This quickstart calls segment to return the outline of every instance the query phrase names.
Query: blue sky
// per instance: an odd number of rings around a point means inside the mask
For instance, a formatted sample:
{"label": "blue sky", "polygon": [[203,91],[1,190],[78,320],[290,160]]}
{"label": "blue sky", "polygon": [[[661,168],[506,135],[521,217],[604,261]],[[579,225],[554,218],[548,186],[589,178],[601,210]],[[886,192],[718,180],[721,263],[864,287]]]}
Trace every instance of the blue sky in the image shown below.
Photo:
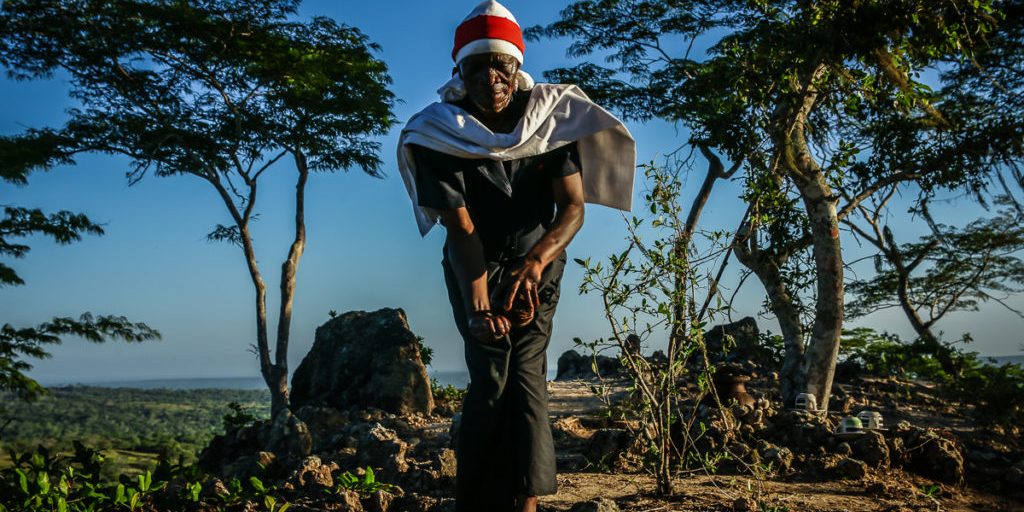
{"label": "blue sky", "polygon": [[[104,381],[139,378],[257,376],[256,359],[247,349],[254,338],[253,293],[240,251],[230,245],[206,243],[205,236],[215,224],[230,220],[209,185],[191,177],[146,178],[132,188],[127,185],[125,160],[101,155],[79,157],[78,164],[33,175],[27,188],[0,184],[0,203],[83,212],[104,225],[107,234],[64,247],[39,238],[27,240],[33,249],[25,259],[11,262],[29,285],[0,289],[0,321],[20,326],[42,322],[56,315],[76,315],[85,311],[122,314],[161,330],[164,340],[140,345],[95,345],[72,339],[52,350],[54,358],[37,363],[32,375],[46,383]],[[440,268],[442,228],[420,239],[394,160],[398,128],[381,140],[386,179],[374,179],[357,172],[317,175],[310,181],[307,199],[308,246],[299,271],[290,356],[292,370],[312,344],[314,328],[328,319],[328,312],[399,307],[407,312],[411,326],[435,350],[435,370],[463,369],[462,344],[453,326]],[[435,89],[449,77],[451,42],[456,25],[475,3],[471,1],[400,2],[383,0],[375,2],[307,1],[301,16],[325,15],[359,27],[383,48],[380,56],[388,63],[399,103],[395,113],[403,121],[436,98]],[[267,177],[255,231],[257,255],[271,291],[269,311],[276,318],[277,271],[290,243],[293,168],[282,162]],[[65,83],[59,79],[21,84],[0,78],[0,133],[16,133],[25,128],[59,125],[71,103]],[[586,339],[606,336],[608,331],[597,297],[576,294],[582,272],[570,264],[563,281],[563,291],[549,353],[550,366],[577,336]],[[990,307],[979,313],[954,316],[942,327],[950,338],[970,330],[976,341],[972,349],[988,355],[1020,353],[1022,320],[1005,311]],[[624,247],[622,214],[605,208],[588,206],[585,226],[568,251],[571,257],[602,257]],[[628,125],[638,142],[639,161],[657,160],[686,140],[684,129],[656,122]],[[731,228],[739,221],[738,183],[720,187],[704,215],[709,226]],[[570,63],[564,55],[565,41],[528,42],[525,69],[539,78],[543,70]],[[509,1],[505,3],[525,26],[552,21],[568,2]],[[750,279],[733,317],[758,313],[763,291]],[[905,319],[893,311],[857,323],[909,335]],[[981,213],[968,202],[954,202],[937,215],[961,219]],[[893,225],[898,236],[910,237],[924,232],[923,225],[898,217]],[[640,204],[645,183],[638,179],[634,204]],[[761,329],[778,330],[774,322],[760,318]]]}

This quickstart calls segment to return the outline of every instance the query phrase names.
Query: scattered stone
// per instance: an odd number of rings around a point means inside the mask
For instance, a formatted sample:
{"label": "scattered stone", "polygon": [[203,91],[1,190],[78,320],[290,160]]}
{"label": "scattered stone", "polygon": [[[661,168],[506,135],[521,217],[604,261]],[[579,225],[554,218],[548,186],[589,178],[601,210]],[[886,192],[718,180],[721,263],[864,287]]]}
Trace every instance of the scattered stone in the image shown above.
{"label": "scattered stone", "polygon": [[751,413],[752,408],[746,405],[736,404],[730,408],[732,414],[734,418],[738,419],[742,419]]}
{"label": "scattered stone", "polygon": [[380,423],[376,423],[363,435],[359,439],[359,446],[357,450],[357,456],[360,460],[360,466],[380,467],[392,475],[405,472],[410,468],[405,458],[408,450],[408,444],[399,438],[395,431],[384,427]]}
{"label": "scattered stone", "polygon": [[814,454],[823,454],[826,446],[834,441],[832,425],[828,419],[810,412],[802,410],[791,410],[780,412],[768,420],[770,424],[766,429],[765,438],[780,445],[788,447],[797,453]]}
{"label": "scattered stone", "polygon": [[591,463],[597,465],[605,464],[611,466],[615,464],[618,456],[627,450],[632,443],[632,438],[629,432],[624,429],[597,429],[591,437],[584,451],[583,456]]}
{"label": "scattered stone", "polygon": [[265,469],[267,468],[271,468],[277,465],[278,461],[277,457],[274,453],[265,451],[261,451],[256,454],[256,463]]}
{"label": "scattered stone", "polygon": [[904,444],[908,447],[907,452],[910,469],[919,474],[952,485],[961,485],[964,481],[964,461],[960,445],[950,433],[942,432],[932,429],[913,429],[910,439],[904,437]]}
{"label": "scattered stone", "polygon": [[748,444],[742,443],[735,443],[728,446],[728,450],[731,455],[739,459],[743,460],[747,458],[750,454],[752,450]]}
{"label": "scattered stone", "polygon": [[226,496],[230,494],[230,490],[226,486],[220,479],[214,478],[211,487],[211,491],[213,495],[220,496]]}
{"label": "scattered stone", "polygon": [[886,438],[886,442],[890,455],[890,463],[894,466],[903,466],[907,461],[907,456],[902,437],[894,437]]}
{"label": "scattered stone", "polygon": [[739,512],[758,512],[759,508],[757,502],[751,498],[745,497],[741,497],[736,499],[733,503],[733,510]]}
{"label": "scattered stone", "polygon": [[838,455],[845,457],[852,455],[853,451],[851,445],[846,442],[841,442],[836,446],[835,453]]}
{"label": "scattered stone", "polygon": [[457,465],[456,453],[451,449],[442,449],[437,455],[439,472],[442,477],[450,478],[454,479],[456,475]]}
{"label": "scattered stone", "polygon": [[794,458],[794,454],[789,448],[776,446],[765,442],[759,443],[758,452],[761,459],[764,463],[771,464],[775,470],[783,473],[787,471],[791,468]]}
{"label": "scattered stone", "polygon": [[434,415],[449,418],[453,417],[457,413],[459,409],[457,404],[450,401],[446,401],[446,402],[439,404],[434,408],[433,413]]}
{"label": "scattered stone", "polygon": [[852,451],[856,458],[863,461],[872,467],[877,468],[888,467],[890,464],[890,452],[885,439],[883,435],[878,432],[872,431],[867,431],[865,435],[856,440],[852,446]]}
{"label": "scattered stone", "polygon": [[[557,364],[557,372],[555,380],[593,379],[599,376],[606,378],[618,374],[622,368],[621,362],[616,358],[600,355],[595,358],[582,355],[574,350],[568,350],[559,357]],[[598,375],[593,371],[596,364]]]}
{"label": "scattered stone", "polygon": [[213,474],[221,476],[227,479],[255,474],[255,453],[262,449],[259,438],[262,422],[257,424],[244,426],[214,437],[198,456],[197,465],[202,469]]}
{"label": "scattered stone", "polygon": [[341,510],[345,512],[363,512],[364,508],[363,508],[360,496],[357,491],[347,490],[343,490],[337,495],[337,499],[342,507]]}
{"label": "scattered stone", "polygon": [[844,414],[851,414],[857,405],[856,400],[851,396],[847,396],[839,402],[840,404],[838,410]]}
{"label": "scattered stone", "polygon": [[836,468],[840,476],[847,479],[858,480],[864,479],[867,475],[867,464],[859,460],[851,458],[844,458],[837,464]]}
{"label": "scattered stone", "polygon": [[865,489],[866,493],[877,496],[888,496],[891,492],[890,488],[883,482],[871,482]]}
{"label": "scattered stone", "polygon": [[363,509],[367,512],[389,512],[395,499],[394,495],[388,492],[382,490],[378,490],[369,496],[363,499]]}
{"label": "scattered stone", "polygon": [[601,497],[590,501],[577,503],[570,509],[570,512],[619,512],[620,510],[615,502],[606,498]]}
{"label": "scattered stone", "polygon": [[766,350],[760,344],[759,330],[755,319],[751,317],[745,317],[736,322],[712,327],[705,333],[704,337],[708,354],[718,361],[735,361],[768,360],[764,357]]}
{"label": "scattered stone", "polygon": [[266,451],[272,452],[278,456],[294,459],[300,459],[310,454],[312,450],[312,435],[306,424],[285,407],[275,415],[265,429],[261,436],[265,438],[263,444]]}
{"label": "scattered stone", "polygon": [[334,407],[340,409],[351,407],[374,407],[396,414],[422,413],[429,414],[434,407],[429,378],[420,358],[419,341],[408,325],[405,314],[401,309],[386,308],[371,313],[356,311],[346,313],[330,320],[317,329],[313,346],[296,370],[292,378],[290,403],[295,410],[307,405]]}
{"label": "scattered stone", "polygon": [[295,412],[295,416],[304,422],[311,432],[313,441],[313,452],[320,452],[332,448],[335,441],[333,434],[341,431],[351,422],[347,413],[331,407],[304,406]]}
{"label": "scattered stone", "polygon": [[579,417],[575,416],[570,416],[555,420],[552,424],[552,431],[554,436],[564,439],[573,439],[577,440],[588,439],[593,435],[594,431],[584,426],[581,422]]}
{"label": "scattered stone", "polygon": [[340,469],[336,463],[324,465],[318,456],[311,456],[304,459],[300,466],[289,480],[297,483],[299,487],[313,487],[332,488],[334,484],[332,473]]}

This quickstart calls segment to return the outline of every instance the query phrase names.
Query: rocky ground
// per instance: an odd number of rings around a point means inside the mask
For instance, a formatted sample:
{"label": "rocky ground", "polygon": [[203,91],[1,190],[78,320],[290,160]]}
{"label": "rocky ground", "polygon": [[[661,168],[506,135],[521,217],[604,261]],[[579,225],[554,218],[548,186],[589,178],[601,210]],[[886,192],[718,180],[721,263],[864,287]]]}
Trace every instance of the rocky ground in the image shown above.
{"label": "rocky ground", "polygon": [[[591,360],[568,352],[559,359],[559,380],[550,383],[550,417],[557,450],[559,492],[541,499],[543,510],[582,512],[645,511],[973,511],[1024,510],[1024,450],[1020,428],[977,427],[968,410],[941,399],[933,387],[925,383],[846,376],[835,386],[829,415],[779,408],[777,376],[748,362],[762,360],[756,353],[733,352],[743,358],[720,362],[740,374],[750,394],[738,403],[721,409],[714,400],[683,399],[680,408],[686,427],[673,432],[677,446],[687,446],[686,469],[679,471],[670,500],[653,496],[654,480],[644,469],[644,445],[640,423],[613,412],[629,402],[626,381],[590,379]],[[457,401],[436,400],[429,392],[417,345],[400,309],[350,313],[332,320],[318,330],[316,344],[299,369],[319,376],[292,396],[292,407],[270,420],[242,426],[216,438],[201,456],[200,465],[214,476],[202,489],[205,494],[225,492],[225,482],[256,476],[276,488],[294,511],[419,512],[451,510],[455,471],[453,444],[459,417]],[[843,438],[832,433],[843,416],[865,410],[881,412],[885,428]],[[393,488],[351,485],[353,478],[366,481],[365,467],[372,467],[376,481],[397,485]],[[604,374],[620,371],[615,360],[604,359],[595,365]],[[411,360],[410,370],[390,372],[389,359]],[[733,328],[757,333],[752,321],[735,323]],[[339,395],[348,396],[346,404],[331,402]],[[683,380],[678,386],[693,389],[694,383]],[[603,390],[603,401],[594,393]]]}
{"label": "rocky ground", "polygon": [[[614,500],[619,510],[654,511],[784,510],[793,511],[969,511],[1024,510],[1022,488],[996,482],[996,476],[986,474],[984,460],[1004,459],[990,467],[1009,468],[997,477],[1005,477],[1008,470],[1014,480],[1020,476],[1020,447],[973,439],[980,431],[966,427],[968,420],[949,412],[945,404],[931,401],[930,395],[918,393],[919,401],[893,401],[901,409],[877,407],[892,397],[877,391],[880,400],[867,398],[872,390],[884,388],[916,390],[921,384],[905,383],[906,387],[870,381],[864,387],[844,385],[848,391],[895,422],[912,419],[923,427],[939,427],[935,430],[918,430],[918,444],[939,444],[943,441],[929,441],[933,431],[940,439],[949,434],[966,458],[961,474],[966,474],[967,482],[963,485],[938,481],[876,459],[868,462],[842,455],[847,449],[842,441],[831,445],[835,453],[817,457],[795,454],[789,470],[760,478],[724,466],[716,475],[699,469],[681,476],[674,482],[676,496],[669,501],[653,497],[654,478],[642,473],[628,473],[566,468],[559,472],[559,491],[557,495],[544,497],[541,503],[553,510],[615,510],[611,508],[583,507],[579,503],[601,498]],[[600,424],[602,405],[591,393],[589,381],[551,382],[551,408],[560,460],[569,463],[587,449],[587,443],[578,440],[598,433],[598,429],[578,428],[577,425]],[[920,468],[925,472],[941,475],[943,460],[957,460],[954,454],[948,459],[936,458],[935,466]],[[956,475],[958,470],[955,462],[947,470]],[[782,413],[779,420],[800,414]],[[861,456],[872,455],[871,451],[864,447]],[[990,437],[1000,438],[999,433],[987,432]],[[870,445],[868,440],[858,440],[861,445]],[[756,394],[756,385],[749,388]],[[965,429],[950,428],[951,424]]]}
{"label": "rocky ground", "polygon": [[[546,511],[729,511],[733,510],[792,511],[968,511],[1023,510],[1019,445],[1004,442],[1012,437],[970,427],[942,402],[933,402],[924,385],[909,383],[866,381],[863,386],[846,386],[845,394],[861,405],[874,407],[900,425],[882,433],[872,433],[856,440],[842,441],[831,434],[831,418],[817,418],[801,411],[773,411],[770,405],[728,411],[738,425],[734,439],[714,426],[724,417],[718,410],[708,410],[710,448],[727,449],[737,460],[770,462],[774,467],[755,477],[744,464],[723,459],[714,469],[698,467],[680,475],[675,482],[675,495],[667,500],[653,496],[654,479],[638,467],[630,436],[607,418],[605,405],[592,393],[592,381],[549,382],[551,415],[559,462],[559,492],[540,501]],[[357,411],[306,408],[296,413],[313,433],[310,457],[288,459],[265,452],[236,460],[218,469],[226,478],[258,472],[284,489],[292,510],[385,511],[451,511],[455,460],[451,447],[453,411],[441,404],[433,415],[398,415],[372,409]],[[343,469],[373,466],[378,480],[398,484],[402,489],[361,496],[354,492],[329,493]],[[623,382],[609,384],[612,401],[625,396]],[[258,425],[236,433],[236,442],[257,434]],[[887,409],[884,404],[892,398],[886,389],[900,397]]]}

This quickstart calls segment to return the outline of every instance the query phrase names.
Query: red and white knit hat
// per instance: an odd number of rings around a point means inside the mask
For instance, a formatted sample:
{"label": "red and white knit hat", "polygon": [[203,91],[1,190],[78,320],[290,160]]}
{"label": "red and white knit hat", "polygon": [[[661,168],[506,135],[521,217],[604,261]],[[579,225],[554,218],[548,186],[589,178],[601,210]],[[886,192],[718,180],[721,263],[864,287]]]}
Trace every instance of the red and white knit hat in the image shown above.
{"label": "red and white knit hat", "polygon": [[511,55],[522,65],[524,56],[525,47],[521,28],[512,14],[508,9],[494,0],[487,0],[476,6],[457,28],[452,56],[456,64],[469,55],[493,52]]}

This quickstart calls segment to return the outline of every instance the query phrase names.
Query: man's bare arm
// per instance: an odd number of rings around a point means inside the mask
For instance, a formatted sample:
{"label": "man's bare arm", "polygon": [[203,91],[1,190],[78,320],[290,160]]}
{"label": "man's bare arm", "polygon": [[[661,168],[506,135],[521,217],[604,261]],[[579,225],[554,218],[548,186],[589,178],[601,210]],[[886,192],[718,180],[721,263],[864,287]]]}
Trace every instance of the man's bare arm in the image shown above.
{"label": "man's bare arm", "polygon": [[485,339],[486,337],[495,338],[506,335],[510,328],[508,320],[502,315],[488,315],[478,313],[491,310],[487,281],[487,271],[482,243],[466,208],[462,207],[452,210],[441,211],[441,219],[447,231],[448,259],[456,276],[463,299],[468,325],[476,338]]}
{"label": "man's bare arm", "polygon": [[584,195],[581,174],[576,173],[553,180],[553,194],[558,209],[552,226],[527,254],[521,266],[511,273],[513,280],[510,284],[504,303],[504,309],[509,310],[520,288],[524,289],[530,297],[534,309],[540,305],[537,287],[544,269],[566,248],[582,226],[584,219]]}

